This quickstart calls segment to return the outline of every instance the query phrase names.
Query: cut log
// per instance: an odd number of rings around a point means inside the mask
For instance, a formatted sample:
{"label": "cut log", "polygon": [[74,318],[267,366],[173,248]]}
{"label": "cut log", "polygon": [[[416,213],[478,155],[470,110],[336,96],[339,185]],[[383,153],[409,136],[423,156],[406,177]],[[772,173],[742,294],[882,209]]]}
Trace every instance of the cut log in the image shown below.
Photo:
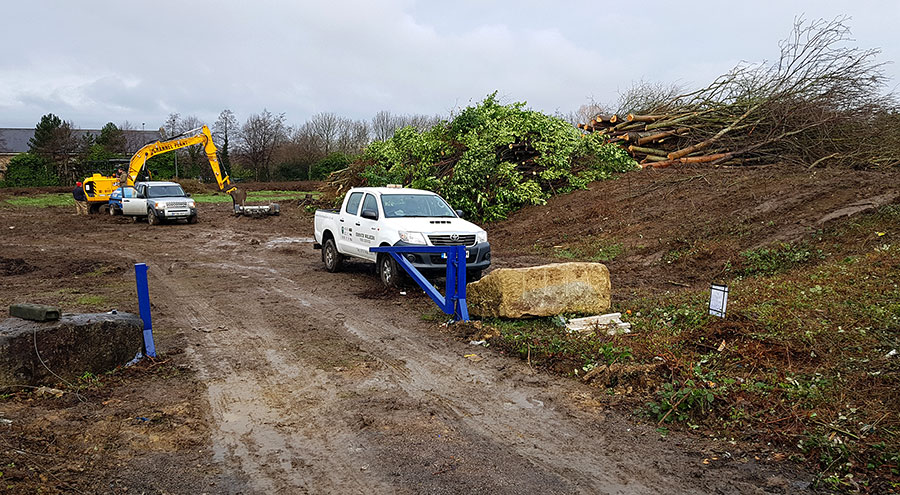
{"label": "cut log", "polygon": [[668,131],[660,132],[648,135],[643,136],[635,142],[640,146],[672,136],[682,134],[687,132],[691,129],[687,127],[682,127],[677,129]]}
{"label": "cut log", "polygon": [[651,155],[649,154],[645,156],[644,160],[647,161],[652,162],[656,162],[667,161],[668,159],[667,157],[663,156]]}
{"label": "cut log", "polygon": [[729,158],[732,156],[730,153],[719,153],[717,154],[705,155],[693,157],[688,157],[680,158],[678,161],[685,164],[696,163],[706,163]]}
{"label": "cut log", "polygon": [[644,153],[648,155],[656,155],[665,159],[666,155],[666,151],[653,148],[649,148],[630,145],[627,150],[632,153]]}
{"label": "cut log", "polygon": [[630,122],[653,122],[664,119],[669,117],[666,115],[637,115],[630,113],[626,116],[626,120]]}
{"label": "cut log", "polygon": [[674,164],[680,162],[677,160],[668,160],[666,161],[653,163],[652,166],[654,168],[666,168]]}

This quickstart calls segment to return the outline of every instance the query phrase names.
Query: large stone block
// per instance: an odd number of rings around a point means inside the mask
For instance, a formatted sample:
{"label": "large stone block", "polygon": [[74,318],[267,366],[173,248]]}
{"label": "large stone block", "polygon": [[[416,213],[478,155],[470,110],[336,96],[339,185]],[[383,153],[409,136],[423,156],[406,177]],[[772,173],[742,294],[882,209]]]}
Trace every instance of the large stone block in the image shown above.
{"label": "large stone block", "polygon": [[565,313],[600,314],[610,307],[610,283],[609,272],[605,264],[573,262],[524,268],[494,270],[482,279],[467,286],[467,302],[470,313],[482,316],[496,316],[510,318],[519,318],[527,316],[550,316]]}
{"label": "large stone block", "polygon": [[58,321],[38,322],[15,318],[9,318],[0,322],[0,386],[52,384],[60,381],[54,374],[71,381],[86,372],[99,373],[110,370],[131,360],[142,347],[143,321],[136,315],[128,313],[101,313],[97,314],[64,314]]}

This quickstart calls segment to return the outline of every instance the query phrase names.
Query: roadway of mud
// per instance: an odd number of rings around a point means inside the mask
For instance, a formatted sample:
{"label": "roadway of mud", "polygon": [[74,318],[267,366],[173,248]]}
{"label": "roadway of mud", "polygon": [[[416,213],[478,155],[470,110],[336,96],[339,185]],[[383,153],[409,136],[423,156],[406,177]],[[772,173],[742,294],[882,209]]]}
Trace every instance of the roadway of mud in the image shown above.
{"label": "roadway of mud", "polygon": [[[284,204],[282,217],[262,219],[232,218],[226,205],[202,205],[200,224],[151,226],[107,217],[77,218],[62,208],[0,209],[0,257],[1,303],[6,305],[30,294],[39,302],[53,302],[49,292],[34,288],[72,285],[84,295],[99,284],[121,308],[136,311],[127,287],[132,262],[148,263],[158,348],[168,363],[183,372],[161,383],[157,375],[131,374],[107,389],[83,394],[88,400],[53,403],[46,399],[20,397],[0,402],[0,415],[13,421],[2,434],[0,462],[28,461],[48,472],[43,478],[22,474],[20,488],[44,487],[46,492],[119,493],[277,493],[794,493],[809,481],[728,442],[707,440],[676,433],[663,437],[653,427],[596,400],[603,391],[534,370],[519,359],[459,340],[449,329],[421,318],[433,306],[415,291],[386,295],[367,265],[351,264],[345,273],[327,274],[310,242],[312,214]],[[108,455],[91,457],[90,443],[67,432],[92,431],[107,429]],[[131,419],[138,407],[162,411],[158,429],[150,435]],[[72,275],[88,265],[91,275]]]}

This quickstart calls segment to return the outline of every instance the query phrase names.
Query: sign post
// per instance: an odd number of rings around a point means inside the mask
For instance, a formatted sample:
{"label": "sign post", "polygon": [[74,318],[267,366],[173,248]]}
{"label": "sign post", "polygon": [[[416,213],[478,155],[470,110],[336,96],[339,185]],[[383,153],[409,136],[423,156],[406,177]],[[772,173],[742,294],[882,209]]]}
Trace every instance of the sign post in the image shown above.
{"label": "sign post", "polygon": [[728,285],[711,284],[711,288],[709,310],[709,314],[724,318],[726,314],[726,310],[728,295]]}

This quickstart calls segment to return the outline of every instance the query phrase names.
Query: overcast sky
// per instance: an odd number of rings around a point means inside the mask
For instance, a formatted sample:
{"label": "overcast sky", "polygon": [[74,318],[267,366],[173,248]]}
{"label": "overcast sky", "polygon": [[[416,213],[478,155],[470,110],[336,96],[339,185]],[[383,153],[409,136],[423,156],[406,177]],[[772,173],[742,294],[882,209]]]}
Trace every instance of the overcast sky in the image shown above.
{"label": "overcast sky", "polygon": [[[633,2],[585,1],[433,1],[397,0],[311,1],[221,0],[90,1],[0,0],[3,21],[0,25],[0,127],[33,127],[43,114],[51,112],[81,128],[97,128],[109,121],[157,129],[171,112],[196,116],[210,125],[222,109],[230,108],[241,121],[265,108],[275,113],[285,112],[288,124],[300,124],[317,112],[332,112],[357,119],[369,119],[377,111],[446,115],[497,90],[503,101],[527,101],[530,107],[547,112],[571,112],[592,99],[609,104],[637,80],[679,84],[686,87],[704,86],[742,60],[754,62],[778,58],[777,41],[787,36],[797,15],[812,19],[847,15],[859,48],[881,48],[880,61],[900,61],[900,1],[653,1]],[[900,68],[892,63],[886,69],[896,88]]]}

